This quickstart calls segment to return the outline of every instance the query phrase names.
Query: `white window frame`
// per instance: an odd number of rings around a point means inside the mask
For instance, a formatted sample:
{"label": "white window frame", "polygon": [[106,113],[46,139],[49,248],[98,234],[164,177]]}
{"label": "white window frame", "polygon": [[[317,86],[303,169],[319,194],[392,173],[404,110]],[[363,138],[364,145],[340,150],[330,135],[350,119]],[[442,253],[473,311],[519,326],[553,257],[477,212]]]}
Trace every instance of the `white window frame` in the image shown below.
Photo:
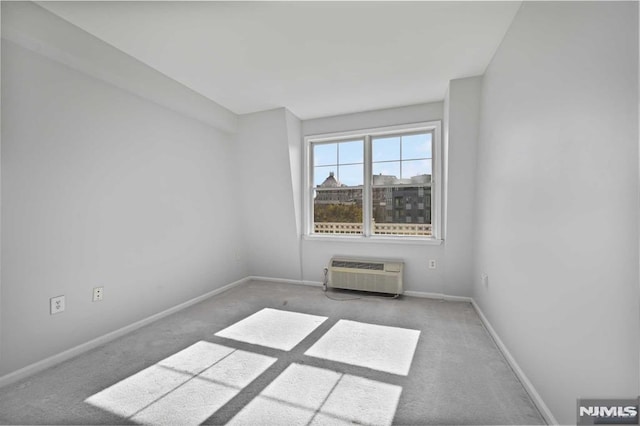
{"label": "white window frame", "polygon": [[[442,149],[441,120],[432,121],[342,132],[304,136],[304,158],[305,162],[304,185],[304,239],[346,241],[365,241],[434,243],[439,245],[442,241],[443,208]],[[433,132],[432,151],[432,172],[431,183],[432,235],[428,237],[393,235],[372,235],[371,224],[372,207],[370,206],[372,194],[372,138],[392,134],[416,132],[422,131]],[[312,144],[323,142],[337,142],[351,139],[362,138],[364,142],[363,226],[363,235],[315,234],[313,230],[313,158]]]}

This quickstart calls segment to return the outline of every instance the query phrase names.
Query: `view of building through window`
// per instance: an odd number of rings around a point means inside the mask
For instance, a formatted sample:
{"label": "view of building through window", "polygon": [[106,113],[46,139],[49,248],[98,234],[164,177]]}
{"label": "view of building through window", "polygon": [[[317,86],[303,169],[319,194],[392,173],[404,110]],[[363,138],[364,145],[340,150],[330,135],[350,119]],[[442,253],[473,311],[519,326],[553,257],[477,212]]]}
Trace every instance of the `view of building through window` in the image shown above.
{"label": "view of building through window", "polygon": [[[313,232],[321,234],[364,234],[365,209],[369,209],[372,235],[400,235],[431,236],[432,211],[431,192],[433,132],[422,132],[333,142],[313,143],[313,215],[314,221]],[[364,147],[366,143],[371,143],[371,162],[365,165]],[[371,170],[372,175],[365,184],[365,169]],[[365,191],[370,191],[369,204],[365,206]]]}

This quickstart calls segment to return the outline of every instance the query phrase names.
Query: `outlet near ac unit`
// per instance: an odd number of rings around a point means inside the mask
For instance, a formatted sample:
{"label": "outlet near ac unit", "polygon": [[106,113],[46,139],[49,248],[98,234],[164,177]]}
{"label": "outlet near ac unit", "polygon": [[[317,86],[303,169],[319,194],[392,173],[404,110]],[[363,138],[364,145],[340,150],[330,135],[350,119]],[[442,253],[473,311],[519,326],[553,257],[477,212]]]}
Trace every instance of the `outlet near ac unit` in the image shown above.
{"label": "outlet near ac unit", "polygon": [[428,265],[429,269],[436,269],[436,260],[434,259],[430,259]]}
{"label": "outlet near ac unit", "polygon": [[484,288],[487,289],[488,289],[489,284],[488,279],[488,274],[484,273],[482,273],[481,276],[481,282]]}

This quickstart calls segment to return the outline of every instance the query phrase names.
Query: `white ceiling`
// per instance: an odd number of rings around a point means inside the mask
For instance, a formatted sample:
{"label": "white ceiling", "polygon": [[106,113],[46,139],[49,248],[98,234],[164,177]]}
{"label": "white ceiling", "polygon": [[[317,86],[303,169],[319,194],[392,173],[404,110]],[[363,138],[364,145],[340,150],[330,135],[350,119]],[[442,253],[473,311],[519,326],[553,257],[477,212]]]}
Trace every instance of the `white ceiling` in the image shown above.
{"label": "white ceiling", "polygon": [[179,82],[239,114],[284,107],[304,119],[443,100],[449,80],[482,74],[520,6],[520,2],[268,2],[80,2],[43,2],[39,4],[59,16]]}

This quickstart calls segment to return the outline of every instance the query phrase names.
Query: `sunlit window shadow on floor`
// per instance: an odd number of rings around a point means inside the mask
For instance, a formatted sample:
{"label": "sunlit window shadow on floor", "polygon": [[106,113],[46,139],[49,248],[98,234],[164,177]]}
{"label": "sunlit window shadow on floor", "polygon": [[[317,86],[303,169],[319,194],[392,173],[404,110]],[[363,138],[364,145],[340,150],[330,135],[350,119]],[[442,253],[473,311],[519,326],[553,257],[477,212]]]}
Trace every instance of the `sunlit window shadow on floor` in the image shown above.
{"label": "sunlit window shadow on floor", "polygon": [[305,355],[373,369],[399,375],[408,375],[420,334],[418,330],[376,325],[346,320],[340,320],[307,351]]}
{"label": "sunlit window shadow on floor", "polygon": [[214,413],[274,363],[276,359],[268,356],[247,352],[208,342],[201,341],[139,372],[88,398],[85,402],[138,423],[175,425],[200,424]]}
{"label": "sunlit window shadow on floor", "polygon": [[393,420],[402,389],[398,386],[319,368],[293,363],[227,424],[232,425],[284,425],[363,424],[390,425]]}
{"label": "sunlit window shadow on floor", "polygon": [[[205,341],[201,341],[87,398],[85,402],[136,423],[164,425],[198,425],[209,418],[276,362],[276,358]],[[258,395],[231,419],[230,424],[263,425],[285,425],[364,424],[387,425],[392,423],[402,390],[400,386],[321,368],[296,363],[292,363]],[[340,320],[303,355],[400,375],[408,375],[420,332],[415,330]],[[328,318],[324,317],[266,308],[216,333],[217,336],[287,351],[292,349]]]}
{"label": "sunlit window shadow on floor", "polygon": [[326,317],[266,308],[214,334],[217,336],[239,341],[287,351],[293,348],[325,321]]}

